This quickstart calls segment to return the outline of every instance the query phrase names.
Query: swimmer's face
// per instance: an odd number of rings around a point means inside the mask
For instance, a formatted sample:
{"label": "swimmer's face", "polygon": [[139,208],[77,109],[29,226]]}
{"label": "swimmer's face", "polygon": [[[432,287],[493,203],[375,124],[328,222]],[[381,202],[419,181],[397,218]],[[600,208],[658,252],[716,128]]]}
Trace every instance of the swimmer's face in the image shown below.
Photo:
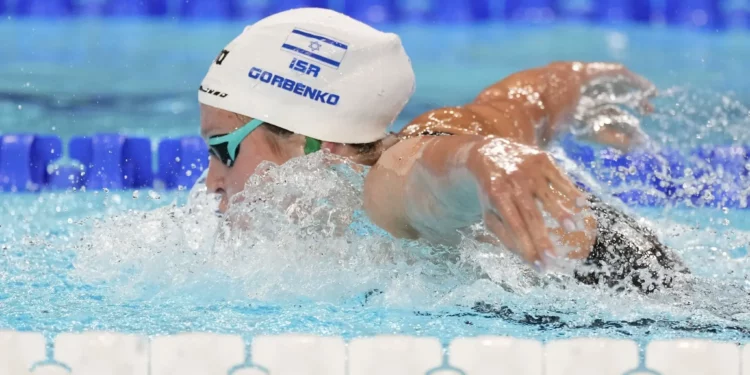
{"label": "swimmer's face", "polygon": [[[272,134],[262,126],[261,126],[246,137],[240,144],[240,150],[232,167],[228,167],[212,155],[210,159],[209,169],[206,183],[209,190],[221,195],[221,200],[219,208],[221,212],[225,212],[232,197],[243,190],[245,184],[263,161],[269,161],[281,165],[293,157],[297,153],[302,154],[302,147],[278,149],[271,141]],[[206,140],[212,136],[226,134],[231,132],[246,124],[233,113],[205,105],[201,105],[201,135]]]}

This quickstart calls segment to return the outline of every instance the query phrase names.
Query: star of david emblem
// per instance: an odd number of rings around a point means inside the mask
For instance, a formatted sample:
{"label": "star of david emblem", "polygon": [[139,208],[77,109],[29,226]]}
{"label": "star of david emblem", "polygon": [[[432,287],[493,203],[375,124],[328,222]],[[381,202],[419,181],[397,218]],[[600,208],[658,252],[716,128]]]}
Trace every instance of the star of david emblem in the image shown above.
{"label": "star of david emblem", "polygon": [[319,51],[321,46],[319,42],[315,41],[311,41],[313,42],[310,42],[309,47],[312,51]]}

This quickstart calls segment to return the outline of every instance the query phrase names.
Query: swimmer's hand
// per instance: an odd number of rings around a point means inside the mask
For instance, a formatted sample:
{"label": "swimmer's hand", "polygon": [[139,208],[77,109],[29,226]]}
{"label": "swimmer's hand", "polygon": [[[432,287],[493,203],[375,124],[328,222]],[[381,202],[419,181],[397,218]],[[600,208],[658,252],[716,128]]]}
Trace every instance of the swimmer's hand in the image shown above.
{"label": "swimmer's hand", "polygon": [[579,139],[596,143],[612,147],[625,152],[632,150],[634,148],[645,145],[649,140],[648,135],[642,130],[639,119],[630,113],[615,105],[604,105],[587,111],[578,122],[578,126],[574,127],[573,133]]}
{"label": "swimmer's hand", "polygon": [[581,139],[587,140],[610,146],[625,151],[644,144],[650,139],[642,130],[640,124],[640,119],[631,113],[628,109],[636,111],[641,115],[648,115],[654,111],[654,107],[650,100],[657,95],[656,86],[647,79],[631,71],[621,64],[598,63],[589,63],[579,69],[581,77],[580,97],[574,111],[574,124],[571,131]]}
{"label": "swimmer's hand", "polygon": [[487,228],[497,236],[504,246],[522,256],[524,260],[540,269],[544,268],[547,259],[561,256],[554,250],[561,248],[560,243],[554,244],[550,237],[550,232],[543,218],[541,209],[549,213],[560,226],[555,230],[564,244],[572,245],[573,251],[567,254],[567,258],[573,259],[586,258],[594,245],[596,224],[592,217],[586,217],[581,224],[576,225],[574,216],[586,208],[586,197],[556,166],[548,154],[532,147],[502,139],[487,139],[476,146],[467,161],[467,166],[478,182],[484,222]]}
{"label": "swimmer's hand", "polygon": [[657,95],[656,86],[646,78],[633,72],[621,64],[597,62],[591,63],[573,62],[575,63],[556,63],[551,65],[558,69],[569,69],[575,73],[581,94],[579,100],[588,99],[590,103],[583,103],[587,106],[613,104],[622,105],[636,110],[643,115],[653,112],[654,108],[650,100]]}

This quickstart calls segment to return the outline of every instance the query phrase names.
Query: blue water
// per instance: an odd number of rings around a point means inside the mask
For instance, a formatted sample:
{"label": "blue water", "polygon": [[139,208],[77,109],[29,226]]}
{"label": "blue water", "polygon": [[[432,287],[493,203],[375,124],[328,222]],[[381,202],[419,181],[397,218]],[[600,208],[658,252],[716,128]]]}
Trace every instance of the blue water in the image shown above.
{"label": "blue water", "polygon": [[[540,279],[527,275],[508,259],[485,259],[487,249],[469,243],[474,262],[445,265],[426,255],[384,266],[361,254],[392,247],[402,251],[439,252],[423,245],[393,241],[376,234],[366,242],[340,245],[324,237],[318,241],[275,239],[260,249],[248,247],[232,252],[204,245],[185,246],[193,238],[212,237],[195,229],[213,218],[203,213],[180,211],[188,192],[85,192],[0,195],[0,329],[34,330],[50,333],[99,329],[156,334],[190,331],[209,331],[245,335],[294,332],[355,336],[390,333],[437,336],[445,341],[457,336],[493,334],[542,339],[579,336],[623,337],[638,340],[693,336],[750,343],[750,316],[747,245],[750,240],[750,218],[744,210],[636,208],[630,212],[646,217],[665,241],[679,250],[698,277],[696,290],[679,290],[653,296],[621,295],[549,277]],[[242,24],[155,23],[87,20],[44,22],[9,19],[0,23],[0,132],[27,131],[68,136],[110,131],[160,138],[198,133],[196,93],[199,82],[216,53],[242,29]],[[392,26],[402,37],[417,74],[417,92],[394,128],[431,107],[469,102],[480,89],[514,71],[560,59],[620,61],[653,80],[661,90],[657,113],[643,124],[651,137],[676,147],[734,143],[747,144],[749,88],[742,72],[750,52],[750,35],[697,33],[642,27],[599,28],[572,24],[533,28],[506,25],[462,26],[451,28]],[[284,262],[259,262],[263,257],[276,250]],[[314,268],[304,256],[321,249]],[[296,227],[277,224],[278,236]],[[339,251],[347,256],[328,259],[324,253]],[[476,268],[493,275],[488,279],[478,276]]]}

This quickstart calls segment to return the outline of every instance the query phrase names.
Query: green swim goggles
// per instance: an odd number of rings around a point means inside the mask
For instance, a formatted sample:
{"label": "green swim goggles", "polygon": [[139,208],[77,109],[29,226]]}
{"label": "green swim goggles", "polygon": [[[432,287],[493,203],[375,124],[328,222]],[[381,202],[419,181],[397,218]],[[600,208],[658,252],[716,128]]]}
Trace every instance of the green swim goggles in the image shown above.
{"label": "green swim goggles", "polygon": [[[233,167],[240,150],[240,145],[243,140],[257,128],[264,123],[262,120],[254,119],[243,126],[227,134],[211,136],[208,141],[209,150],[210,154],[219,159],[222,163],[228,167]],[[306,136],[306,143],[304,149],[306,155],[320,150],[321,146],[321,141]]]}

